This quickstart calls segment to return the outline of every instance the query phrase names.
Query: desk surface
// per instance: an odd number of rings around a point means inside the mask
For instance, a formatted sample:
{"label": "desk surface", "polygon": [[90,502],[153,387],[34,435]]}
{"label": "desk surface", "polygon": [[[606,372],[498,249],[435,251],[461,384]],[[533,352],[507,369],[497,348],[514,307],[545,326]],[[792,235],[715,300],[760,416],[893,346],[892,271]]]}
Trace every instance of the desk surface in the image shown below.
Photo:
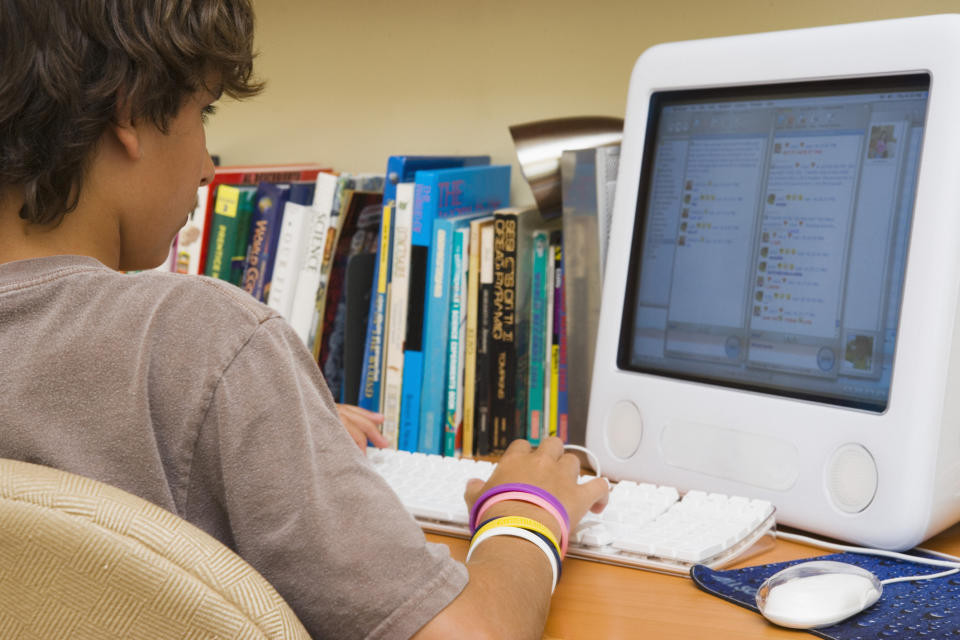
{"label": "desk surface", "polygon": [[[554,593],[544,638],[571,640],[589,639],[650,638],[668,640],[709,638],[713,640],[791,639],[810,638],[814,636],[775,627],[753,612],[701,591],[687,578],[673,576],[568,558],[564,563],[563,577]],[[826,554],[830,552],[778,539],[773,548],[732,567],[763,564]],[[960,556],[960,524],[923,543],[924,547]],[[428,533],[428,539],[448,544],[454,557],[464,560],[468,541]]]}

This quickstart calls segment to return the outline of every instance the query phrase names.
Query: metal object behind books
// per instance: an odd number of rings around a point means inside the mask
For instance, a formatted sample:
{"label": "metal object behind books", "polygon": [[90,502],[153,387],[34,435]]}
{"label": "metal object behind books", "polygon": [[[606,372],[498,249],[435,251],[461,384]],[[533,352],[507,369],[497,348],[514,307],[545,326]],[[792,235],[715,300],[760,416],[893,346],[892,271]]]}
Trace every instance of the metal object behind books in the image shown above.
{"label": "metal object behind books", "polygon": [[559,217],[562,210],[560,160],[563,150],[582,149],[620,142],[623,134],[623,119],[604,116],[579,116],[537,121],[511,126],[510,131],[515,145],[522,174],[530,186],[541,215],[546,219]]}

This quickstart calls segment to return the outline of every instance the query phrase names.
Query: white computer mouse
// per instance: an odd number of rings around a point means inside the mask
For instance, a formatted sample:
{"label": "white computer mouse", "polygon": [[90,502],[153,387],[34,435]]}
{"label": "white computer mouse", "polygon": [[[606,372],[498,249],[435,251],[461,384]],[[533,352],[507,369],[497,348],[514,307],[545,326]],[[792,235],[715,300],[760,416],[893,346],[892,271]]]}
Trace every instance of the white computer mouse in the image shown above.
{"label": "white computer mouse", "polygon": [[769,577],[759,588],[756,595],[756,604],[762,615],[775,624],[789,628],[806,629],[825,627],[839,622],[862,611],[875,603],[881,597],[882,585],[877,577],[869,571],[848,563],[832,561],[812,561],[791,566]]}

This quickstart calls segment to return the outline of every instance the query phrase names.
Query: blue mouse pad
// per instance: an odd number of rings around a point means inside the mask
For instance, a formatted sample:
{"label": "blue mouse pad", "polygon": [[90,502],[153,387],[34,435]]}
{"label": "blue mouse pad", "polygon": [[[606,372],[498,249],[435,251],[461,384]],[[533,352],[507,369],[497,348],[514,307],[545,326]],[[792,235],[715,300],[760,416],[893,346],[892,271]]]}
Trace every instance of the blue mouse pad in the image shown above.
{"label": "blue mouse pad", "polygon": [[[960,573],[934,579],[884,585],[880,600],[865,611],[837,624],[808,632],[822,638],[837,640],[921,639],[925,640],[960,639]],[[691,575],[696,585],[707,592],[759,613],[755,603],[756,591],[767,577],[788,566],[811,560],[832,560],[854,564],[874,573],[881,580],[901,576],[935,574],[947,569],[888,558],[849,553],[841,553],[822,557],[722,571],[712,570],[700,564],[692,568]],[[938,558],[921,552],[912,552],[913,556]]]}

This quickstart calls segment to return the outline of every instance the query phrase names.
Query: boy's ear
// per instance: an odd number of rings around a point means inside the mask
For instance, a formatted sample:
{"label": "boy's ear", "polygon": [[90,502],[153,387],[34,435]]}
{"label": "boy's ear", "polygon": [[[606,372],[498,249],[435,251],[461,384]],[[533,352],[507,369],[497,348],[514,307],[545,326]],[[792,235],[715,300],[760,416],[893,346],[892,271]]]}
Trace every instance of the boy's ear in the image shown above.
{"label": "boy's ear", "polygon": [[138,129],[133,123],[129,107],[122,103],[118,105],[116,114],[109,124],[110,129],[127,156],[132,160],[139,160],[144,156]]}
{"label": "boy's ear", "polygon": [[140,160],[143,156],[143,152],[140,139],[139,132],[129,121],[125,122],[111,121],[109,127],[127,157],[132,160]]}

